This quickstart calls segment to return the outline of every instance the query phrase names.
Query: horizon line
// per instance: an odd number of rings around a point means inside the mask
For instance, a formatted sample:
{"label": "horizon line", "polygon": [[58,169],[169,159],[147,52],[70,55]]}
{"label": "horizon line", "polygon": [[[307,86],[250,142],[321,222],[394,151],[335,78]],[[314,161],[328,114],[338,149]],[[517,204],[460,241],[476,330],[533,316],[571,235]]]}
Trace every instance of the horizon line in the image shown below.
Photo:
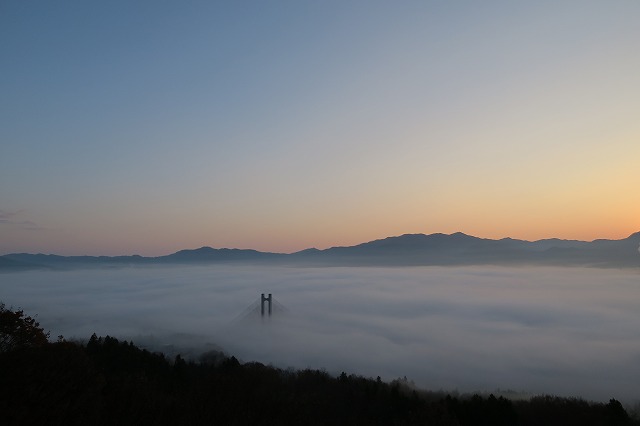
{"label": "horizon line", "polygon": [[288,252],[278,251],[264,251],[249,247],[216,247],[208,245],[192,248],[182,248],[165,254],[155,255],[142,255],[138,253],[109,255],[105,254],[69,254],[63,255],[55,253],[31,252],[27,252],[23,251],[19,252],[14,251],[0,254],[0,257],[10,255],[24,254],[52,256],[73,257],[128,257],[137,256],[147,258],[157,258],[171,255],[183,251],[192,251],[207,248],[218,250],[251,250],[262,253],[284,255],[288,255],[298,253],[307,250],[327,250],[332,248],[353,247],[360,245],[392,238],[399,238],[405,236],[431,236],[438,235],[451,236],[459,234],[477,239],[498,241],[508,239],[529,242],[536,242],[550,240],[571,241],[586,242],[588,243],[601,240],[616,241],[627,239],[636,234],[640,234],[640,230],[631,233],[624,237],[616,239],[612,238],[597,238],[590,240],[584,240],[569,238],[552,237],[527,240],[529,239],[516,238],[508,236],[500,238],[494,238],[482,237],[458,231],[447,234],[442,232],[424,233],[419,232],[413,233],[406,233],[377,238],[349,245],[334,245],[323,248],[318,248],[314,246]]}

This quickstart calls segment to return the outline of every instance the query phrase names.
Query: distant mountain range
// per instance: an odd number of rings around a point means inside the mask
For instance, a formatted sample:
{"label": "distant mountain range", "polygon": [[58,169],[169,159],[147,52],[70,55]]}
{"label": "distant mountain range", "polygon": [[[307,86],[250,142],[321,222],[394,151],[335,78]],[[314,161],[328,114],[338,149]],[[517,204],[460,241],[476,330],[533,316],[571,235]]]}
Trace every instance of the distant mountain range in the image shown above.
{"label": "distant mountain range", "polygon": [[407,234],[373,241],[347,247],[334,247],[322,250],[312,248],[289,254],[262,252],[254,250],[203,247],[198,249],[179,251],[170,255],[157,257],[127,256],[67,256],[19,253],[0,256],[0,271],[15,271],[37,269],[65,269],[95,267],[113,267],[145,265],[208,264],[230,263],[239,264],[271,264],[313,266],[415,266],[438,265],[446,266],[461,265],[538,265],[616,267],[640,267],[640,231],[624,239],[618,240],[599,239],[590,242],[573,240],[549,239],[529,241],[506,238],[498,240],[479,238],[458,232],[453,234]]}

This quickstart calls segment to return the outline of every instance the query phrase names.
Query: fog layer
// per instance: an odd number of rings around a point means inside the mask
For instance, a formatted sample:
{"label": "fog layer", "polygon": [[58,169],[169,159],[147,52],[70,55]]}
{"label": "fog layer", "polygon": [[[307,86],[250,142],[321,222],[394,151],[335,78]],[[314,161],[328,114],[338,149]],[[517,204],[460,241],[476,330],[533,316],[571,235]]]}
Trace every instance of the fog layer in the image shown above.
{"label": "fog layer", "polygon": [[[571,268],[443,267],[387,268],[304,268],[217,266],[205,267],[161,267],[50,272],[36,271],[0,275],[0,300],[38,316],[41,325],[55,336],[86,339],[93,333],[115,336],[160,349],[195,353],[217,346],[243,360],[274,364],[279,367],[316,368],[337,374],[342,371],[389,380],[405,376],[421,388],[453,390],[464,392],[506,389],[531,393],[549,393],[603,400],[613,397],[630,401],[640,397],[640,272],[633,270]],[[271,293],[287,310],[276,308],[271,318],[261,318],[259,314],[241,315],[259,299],[261,293]]]}

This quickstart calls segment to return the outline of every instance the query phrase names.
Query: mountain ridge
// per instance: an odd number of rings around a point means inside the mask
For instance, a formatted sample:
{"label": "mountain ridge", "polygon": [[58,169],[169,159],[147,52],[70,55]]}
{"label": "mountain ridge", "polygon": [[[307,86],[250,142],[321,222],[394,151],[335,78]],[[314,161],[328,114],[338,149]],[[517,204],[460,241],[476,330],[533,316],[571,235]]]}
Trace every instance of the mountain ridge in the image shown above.
{"label": "mountain ridge", "polygon": [[591,241],[570,240],[551,238],[529,241],[507,237],[500,239],[481,238],[460,232],[449,234],[438,233],[428,234],[405,234],[378,239],[351,246],[337,246],[324,249],[310,248],[288,254],[261,251],[250,249],[201,247],[194,249],[184,249],[168,255],[153,257],[146,257],[138,255],[120,256],[64,256],[49,254],[14,253],[0,256],[0,270],[5,272],[33,269],[63,269],[94,266],[101,267],[170,264],[206,264],[229,263],[282,264],[297,264],[311,266],[417,266],[440,265],[446,266],[480,264],[502,265],[507,264],[553,265],[611,267],[640,267],[640,232],[636,232],[621,240],[598,239]]}

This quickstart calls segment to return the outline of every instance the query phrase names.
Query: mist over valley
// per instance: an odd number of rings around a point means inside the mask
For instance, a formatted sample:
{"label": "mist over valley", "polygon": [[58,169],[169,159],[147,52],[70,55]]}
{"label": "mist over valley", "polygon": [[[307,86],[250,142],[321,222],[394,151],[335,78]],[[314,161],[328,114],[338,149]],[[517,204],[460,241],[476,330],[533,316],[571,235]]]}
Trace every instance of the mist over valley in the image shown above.
{"label": "mist over valley", "polygon": [[[342,371],[390,380],[405,376],[421,388],[464,392],[510,390],[527,394],[550,393],[605,401],[612,397],[634,402],[640,393],[640,318],[637,314],[639,271],[634,269],[523,266],[313,267],[215,264],[211,265],[153,265],[124,267],[8,272],[0,275],[3,302],[38,314],[38,321],[54,336],[85,340],[93,333],[127,339],[151,349],[195,358],[208,350],[222,350],[244,361],[256,361],[281,367],[325,369],[336,376]],[[264,293],[271,293],[278,305],[271,317],[246,311]]]}

